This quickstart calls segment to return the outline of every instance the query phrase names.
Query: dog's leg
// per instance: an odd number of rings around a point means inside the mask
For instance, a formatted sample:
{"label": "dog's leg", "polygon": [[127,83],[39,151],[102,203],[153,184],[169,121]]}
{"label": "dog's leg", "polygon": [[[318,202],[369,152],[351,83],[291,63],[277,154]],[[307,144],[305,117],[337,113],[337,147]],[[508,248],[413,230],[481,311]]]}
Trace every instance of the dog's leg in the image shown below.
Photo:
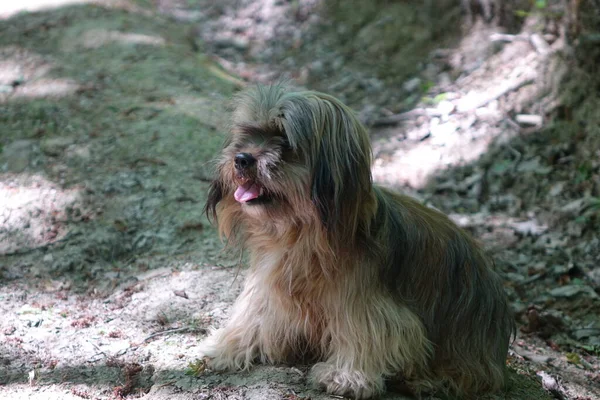
{"label": "dog's leg", "polygon": [[355,295],[348,295],[341,301],[337,301],[329,311],[330,323],[328,327],[330,338],[327,360],[314,366],[311,377],[316,385],[332,394],[363,399],[372,397],[384,391],[384,379],[401,374],[408,380],[413,379],[415,375],[425,369],[431,354],[431,345],[425,335],[425,329],[419,318],[407,308],[394,301],[390,296],[374,290],[368,290],[364,291],[350,291]]}
{"label": "dog's leg", "polygon": [[246,281],[242,292],[234,303],[230,317],[225,326],[212,332],[199,346],[201,355],[213,359],[208,363],[213,370],[233,370],[249,368],[260,355],[261,351],[259,341],[261,324],[265,322],[261,320],[265,306],[265,297],[255,278],[251,274]]}
{"label": "dog's leg", "polygon": [[229,320],[223,328],[214,331],[200,345],[200,354],[212,359],[209,363],[210,367],[215,370],[229,370],[247,369],[256,361],[263,363],[274,363],[287,361],[292,354],[301,324],[296,314],[285,308],[282,302],[278,300],[271,286],[266,281],[265,270],[258,269],[250,272],[245,282],[243,291],[235,301]]}

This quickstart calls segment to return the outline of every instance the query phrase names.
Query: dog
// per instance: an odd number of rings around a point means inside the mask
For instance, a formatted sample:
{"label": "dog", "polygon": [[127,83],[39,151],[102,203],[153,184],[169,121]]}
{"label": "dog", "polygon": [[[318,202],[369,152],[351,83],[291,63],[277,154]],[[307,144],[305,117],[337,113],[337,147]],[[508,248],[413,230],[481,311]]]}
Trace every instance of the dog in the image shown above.
{"label": "dog", "polygon": [[501,281],[493,269],[493,263],[474,239],[440,212],[422,205],[418,201],[373,184],[371,170],[372,155],[368,134],[351,109],[330,95],[311,91],[294,91],[280,85],[249,88],[235,98],[230,132],[216,166],[216,177],[210,185],[205,211],[229,245],[247,250],[250,266],[242,291],[233,306],[228,322],[201,343],[202,354],[207,357],[212,370],[247,370],[253,363],[316,362],[309,375],[313,383],[330,394],[365,399],[385,392],[386,382],[397,382],[417,394],[441,391],[467,397],[503,388],[509,341],[516,328]]}

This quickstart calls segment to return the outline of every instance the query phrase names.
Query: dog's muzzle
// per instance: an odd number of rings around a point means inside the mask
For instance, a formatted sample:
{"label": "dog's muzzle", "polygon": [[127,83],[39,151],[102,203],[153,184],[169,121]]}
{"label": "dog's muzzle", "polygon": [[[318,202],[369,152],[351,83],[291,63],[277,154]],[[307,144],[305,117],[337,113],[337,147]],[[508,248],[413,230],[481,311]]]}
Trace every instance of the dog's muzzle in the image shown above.
{"label": "dog's muzzle", "polygon": [[252,154],[248,153],[237,153],[234,160],[236,170],[241,171],[246,170],[251,167],[256,163],[256,160]]}
{"label": "dog's muzzle", "polygon": [[256,173],[255,169],[256,159],[251,153],[237,153],[234,158],[234,163],[236,171],[236,175],[239,185],[234,194],[235,200],[241,203],[253,203],[258,201],[262,194],[263,190],[262,186],[257,183],[255,179]]}

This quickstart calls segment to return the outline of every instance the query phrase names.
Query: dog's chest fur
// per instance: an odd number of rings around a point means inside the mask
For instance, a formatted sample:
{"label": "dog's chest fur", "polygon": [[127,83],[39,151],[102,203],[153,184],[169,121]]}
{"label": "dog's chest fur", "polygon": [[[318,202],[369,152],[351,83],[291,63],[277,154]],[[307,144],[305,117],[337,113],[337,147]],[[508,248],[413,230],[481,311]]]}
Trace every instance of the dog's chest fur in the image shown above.
{"label": "dog's chest fur", "polygon": [[328,300],[328,292],[332,290],[331,280],[326,278],[322,260],[313,252],[302,246],[295,245],[288,247],[265,247],[255,250],[252,256],[252,266],[250,272],[250,279],[256,279],[256,284],[262,286],[261,291],[265,291],[264,296],[269,299],[266,304],[269,313],[286,313],[290,330],[294,331],[298,342],[305,342],[300,346],[306,346],[311,353],[319,350],[323,339],[326,321],[326,304]]}

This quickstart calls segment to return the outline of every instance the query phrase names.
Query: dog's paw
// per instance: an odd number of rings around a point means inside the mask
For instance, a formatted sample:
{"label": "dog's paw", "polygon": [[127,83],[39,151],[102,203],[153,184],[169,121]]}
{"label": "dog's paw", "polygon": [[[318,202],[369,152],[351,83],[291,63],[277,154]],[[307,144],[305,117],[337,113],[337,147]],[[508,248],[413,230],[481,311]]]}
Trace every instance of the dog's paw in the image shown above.
{"label": "dog's paw", "polygon": [[216,356],[208,359],[207,364],[210,370],[215,371],[221,372],[226,371],[234,371],[238,369],[243,369],[237,366],[234,361],[226,357],[220,356]]}
{"label": "dog's paw", "polygon": [[312,370],[312,380],[319,388],[325,390],[327,393],[340,396],[348,396],[358,400],[371,398],[383,392],[384,390],[384,379],[380,376],[371,377],[360,371],[353,370],[337,369],[334,365],[326,363],[317,363]]}
{"label": "dog's paw", "polygon": [[241,348],[237,342],[232,340],[227,340],[228,336],[223,331],[217,330],[211,334],[200,343],[197,348],[198,356],[209,359],[207,363],[210,369],[214,371],[230,371],[247,369],[251,366],[253,358],[251,349]]}
{"label": "dog's paw", "polygon": [[210,369],[216,371],[223,371],[233,369],[235,369],[235,366],[231,359],[226,356],[227,352],[225,347],[219,340],[219,336],[218,331],[213,333],[198,344],[197,350],[198,354],[201,358],[207,358]]}
{"label": "dog's paw", "polygon": [[205,359],[210,370],[219,372],[226,371],[234,371],[240,369],[244,369],[244,367],[238,364],[235,359],[231,358],[230,356],[223,352],[219,352],[211,350],[209,351],[201,351],[200,356]]}
{"label": "dog's paw", "polygon": [[196,348],[199,356],[202,357],[214,358],[216,356],[221,352],[220,349],[221,347],[219,339],[219,330],[214,331],[208,336],[201,341]]}

